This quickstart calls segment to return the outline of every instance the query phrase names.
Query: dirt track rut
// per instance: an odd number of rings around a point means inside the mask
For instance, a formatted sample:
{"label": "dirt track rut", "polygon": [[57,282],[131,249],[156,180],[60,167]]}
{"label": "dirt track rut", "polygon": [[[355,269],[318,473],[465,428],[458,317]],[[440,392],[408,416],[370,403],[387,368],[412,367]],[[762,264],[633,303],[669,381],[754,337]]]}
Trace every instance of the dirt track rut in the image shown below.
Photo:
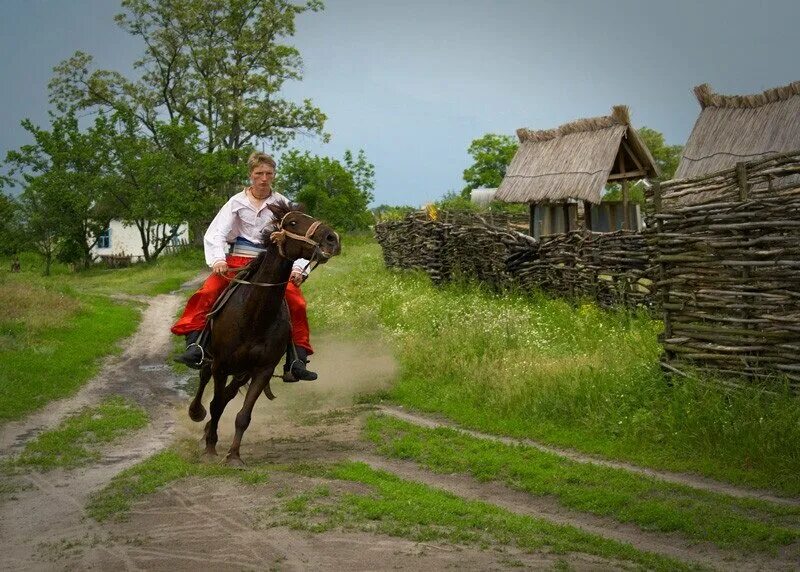
{"label": "dirt track rut", "polygon": [[[179,439],[199,441],[202,425],[191,422],[185,412],[188,401],[167,362],[171,346],[168,327],[182,299],[176,294],[149,299],[139,331],[126,342],[124,354],[107,360],[100,374],[75,396],[53,404],[26,419],[0,427],[0,454],[11,455],[42,429],[53,426],[66,415],[111,394],[125,394],[148,409],[152,422],[147,428],[105,450],[102,461],[82,469],[24,476],[25,488],[0,501],[0,569],[20,570],[71,569],[182,570],[201,566],[209,570],[273,569],[299,570],[323,568],[436,570],[450,568],[473,570],[500,569],[522,566],[539,569],[565,563],[577,570],[618,569],[624,565],[584,555],[528,554],[509,547],[490,550],[437,543],[422,543],[363,532],[330,531],[314,535],[279,526],[265,527],[264,518],[275,511],[287,494],[310,489],[321,481],[275,472],[264,485],[246,486],[229,480],[192,478],[180,481],[136,503],[128,521],[100,525],[83,516],[88,495],[104,486],[114,475]],[[481,483],[464,475],[437,475],[412,463],[380,458],[360,434],[365,408],[352,408],[355,395],[389,387],[398,370],[387,348],[374,340],[364,341],[328,335],[316,338],[317,353],[310,364],[320,373],[319,383],[274,384],[277,401],[259,400],[242,448],[244,460],[275,463],[363,460],[374,467],[472,499],[492,503],[507,510],[570,525],[650,551],[713,567],[745,569],[792,569],[796,563],[776,557],[753,558],[706,545],[692,545],[676,535],[646,533],[637,528],[565,509],[551,499],[534,497],[495,483]],[[241,403],[240,395],[227,409],[220,426],[220,453],[232,437],[233,419]],[[380,411],[427,427],[442,426],[446,423],[397,408],[382,407]],[[661,478],[666,474],[562,451],[555,452],[582,462],[595,462]],[[736,495],[726,486],[671,473],[665,480]],[[354,483],[326,483],[332,488],[353,492]],[[737,496],[752,496],[752,491],[741,491]],[[474,434],[506,442],[505,438]]]}

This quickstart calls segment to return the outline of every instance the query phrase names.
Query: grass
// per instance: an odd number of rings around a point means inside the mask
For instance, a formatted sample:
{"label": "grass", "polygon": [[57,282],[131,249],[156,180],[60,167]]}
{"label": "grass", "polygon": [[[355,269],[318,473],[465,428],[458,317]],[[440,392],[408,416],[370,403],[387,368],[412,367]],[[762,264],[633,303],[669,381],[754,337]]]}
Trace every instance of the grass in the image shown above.
{"label": "grass", "polygon": [[80,412],[66,419],[54,429],[46,431],[27,443],[21,454],[6,466],[10,469],[31,469],[43,472],[58,468],[70,469],[85,465],[99,458],[97,445],[111,442],[131,432],[146,426],[149,420],[145,410],[118,397],[107,399],[95,406],[86,408]]}
{"label": "grass", "polygon": [[162,451],[140,463],[121,472],[104,488],[91,496],[86,510],[88,515],[99,522],[112,518],[122,520],[126,518],[133,503],[146,495],[156,492],[171,482],[192,476],[238,478],[242,483],[253,484],[264,482],[268,479],[268,474],[264,468],[252,467],[245,471],[218,464],[202,464],[196,461],[190,461],[175,448]]}
{"label": "grass", "polygon": [[735,498],[654,480],[622,470],[578,463],[530,447],[506,445],[470,437],[449,429],[426,429],[395,419],[373,416],[366,422],[365,433],[378,447],[380,452],[391,457],[414,460],[426,468],[442,474],[467,473],[482,481],[500,481],[513,488],[539,496],[552,496],[564,507],[637,525],[643,529],[665,533],[678,532],[693,541],[709,541],[725,548],[735,547],[748,550],[769,551],[800,540],[800,509],[753,500]]}
{"label": "grass", "polygon": [[[170,291],[202,269],[201,255],[196,251],[185,251],[178,255],[165,257],[152,264],[142,264],[119,270],[98,269],[74,273],[62,265],[55,265],[51,277],[41,276],[42,261],[29,253],[21,256],[22,272],[14,275],[5,270],[0,273],[0,396],[0,422],[21,418],[52,400],[71,395],[98,371],[100,358],[120,351],[118,341],[134,333],[141,314],[133,302],[110,298],[113,294],[152,295]],[[0,268],[9,268],[5,261],[0,261]]]}
{"label": "grass", "polygon": [[103,489],[92,496],[87,506],[87,515],[100,522],[112,518],[125,520],[135,500],[156,492],[172,482],[192,476],[211,478],[235,478],[247,484],[259,484],[269,479],[268,471],[288,471],[319,478],[349,481],[367,485],[372,492],[365,494],[333,494],[329,486],[323,483],[283,501],[281,513],[270,511],[266,518],[268,525],[288,525],[306,530],[320,532],[334,528],[359,529],[422,541],[447,541],[461,544],[496,545],[512,545],[528,551],[545,550],[560,554],[585,553],[619,561],[627,561],[653,570],[680,570],[692,568],[671,559],[640,551],[630,546],[583,532],[573,527],[552,524],[540,519],[517,515],[488,504],[466,500],[421,484],[405,481],[387,473],[376,471],[361,463],[347,463],[331,466],[310,465],[258,467],[243,471],[216,464],[201,464],[176,447],[159,453],[119,474]]}
{"label": "grass", "polygon": [[670,386],[658,367],[660,322],[645,315],[603,311],[591,303],[572,304],[541,295],[495,294],[470,283],[435,288],[423,273],[386,270],[378,245],[368,239],[344,240],[343,254],[318,270],[305,287],[313,327],[366,336],[384,334],[394,346],[402,371],[389,399],[425,411],[442,413],[465,426],[489,432],[534,438],[550,443],[657,468],[693,472],[739,484],[771,489],[787,495],[800,495],[800,406],[788,392],[776,396],[754,388],[734,393],[689,381]]}
{"label": "grass", "polygon": [[320,532],[334,528],[355,529],[407,538],[419,542],[443,541],[458,544],[476,544],[480,546],[514,546],[526,551],[544,551],[558,554],[581,553],[618,561],[628,561],[652,570],[685,570],[693,567],[668,558],[640,551],[631,546],[584,532],[570,526],[552,524],[544,520],[516,514],[486,503],[467,500],[422,484],[403,480],[389,473],[375,470],[363,463],[347,462],[320,470],[318,476],[361,483],[371,488],[371,493],[332,495],[325,485],[289,498],[283,505],[283,515],[270,514],[267,518],[270,525],[288,525],[299,529]]}

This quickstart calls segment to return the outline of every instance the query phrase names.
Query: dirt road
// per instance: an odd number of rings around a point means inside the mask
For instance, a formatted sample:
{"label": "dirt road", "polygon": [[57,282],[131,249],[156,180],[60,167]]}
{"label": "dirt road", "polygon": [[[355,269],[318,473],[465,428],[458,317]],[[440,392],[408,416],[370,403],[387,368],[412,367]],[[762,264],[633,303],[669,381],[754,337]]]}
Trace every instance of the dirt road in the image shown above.
{"label": "dirt road", "polygon": [[[28,474],[17,480],[18,490],[0,496],[0,569],[17,570],[181,570],[201,568],[205,570],[405,569],[424,570],[456,569],[479,570],[527,567],[538,569],[568,566],[577,570],[618,569],[623,565],[584,555],[529,554],[509,547],[485,549],[438,543],[423,543],[367,532],[329,531],[317,535],[267,523],[287,495],[314,489],[323,481],[275,471],[264,485],[244,485],[229,479],[190,478],[178,481],[137,503],[127,521],[98,524],[84,515],[89,494],[101,488],[121,471],[179,440],[193,440],[199,448],[202,424],[191,423],[186,412],[188,398],[181,389],[188,380],[177,378],[167,363],[172,343],[167,329],[182,299],[176,294],[149,299],[139,331],[125,343],[124,355],[109,359],[98,376],[73,397],[50,405],[25,420],[0,427],[0,455],[11,455],[44,428],[55,426],[64,416],[109,395],[122,394],[144,406],[152,417],[149,427],[104,450],[101,461],[79,470]],[[792,562],[777,557],[754,560],[704,545],[691,545],[677,537],[643,532],[634,527],[564,510],[548,500],[536,499],[494,483],[480,483],[464,476],[431,474],[413,464],[380,458],[360,434],[365,410],[352,406],[355,395],[388,387],[398,371],[388,349],[375,340],[366,341],[322,335],[314,340],[317,351],[310,364],[321,375],[318,382],[293,384],[274,383],[275,402],[260,399],[242,447],[242,459],[267,463],[322,462],[351,459],[473,499],[483,500],[516,512],[575,526],[661,554],[714,567],[735,562],[738,569],[791,569]],[[234,417],[241,404],[241,396],[229,405],[220,425],[219,452],[223,453],[232,435]],[[364,492],[361,484],[325,481],[333,492]]]}

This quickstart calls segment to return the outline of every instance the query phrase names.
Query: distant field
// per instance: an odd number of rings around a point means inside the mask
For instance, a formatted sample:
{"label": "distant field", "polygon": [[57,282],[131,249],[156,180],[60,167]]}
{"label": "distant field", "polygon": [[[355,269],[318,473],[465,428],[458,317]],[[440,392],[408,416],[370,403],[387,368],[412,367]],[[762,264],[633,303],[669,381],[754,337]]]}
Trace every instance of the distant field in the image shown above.
{"label": "distant field", "polygon": [[351,335],[388,337],[401,364],[401,377],[388,397],[393,401],[425,411],[442,413],[464,425],[486,431],[527,437],[653,467],[698,473],[729,481],[796,494],[800,492],[800,408],[795,397],[752,390],[731,394],[709,386],[685,382],[670,387],[658,367],[660,322],[644,315],[602,311],[590,302],[574,305],[540,295],[494,294],[474,285],[450,285],[436,289],[422,273],[390,271],[383,266],[380,248],[371,239],[344,237],[342,255],[317,271],[305,287],[312,326]]}

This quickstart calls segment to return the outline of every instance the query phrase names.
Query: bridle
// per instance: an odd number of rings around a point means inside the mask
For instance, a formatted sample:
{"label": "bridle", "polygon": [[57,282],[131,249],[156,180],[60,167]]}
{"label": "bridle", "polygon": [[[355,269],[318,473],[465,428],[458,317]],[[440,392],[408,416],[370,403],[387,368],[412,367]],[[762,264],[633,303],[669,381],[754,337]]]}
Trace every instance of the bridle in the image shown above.
{"label": "bridle", "polygon": [[[322,223],[309,215],[293,211],[285,214],[278,226],[278,230],[270,234],[270,240],[277,245],[280,255],[285,258],[284,243],[289,238],[310,244],[315,247],[315,254],[319,251],[322,255],[326,257],[319,247],[319,243],[310,238]],[[290,231],[284,227],[284,222],[287,216],[292,213],[312,219],[314,221],[309,227],[304,235],[297,234]]]}
{"label": "bridle", "polygon": [[[286,258],[284,247],[287,240],[294,240],[307,243],[314,246],[314,251],[309,261],[303,269],[301,273],[305,274],[311,264],[314,263],[312,270],[318,266],[320,257],[327,259],[333,256],[322,251],[319,243],[311,238],[318,228],[322,223],[309,215],[295,211],[291,211],[283,216],[278,226],[278,230],[270,233],[270,240],[277,245],[280,256]],[[290,214],[295,214],[306,217],[314,221],[303,235],[295,233],[283,227],[286,217]],[[262,287],[282,286],[288,284],[289,280],[279,283],[259,283],[235,278],[227,278],[232,282]],[[258,251],[266,253],[267,249],[259,248]],[[240,270],[244,270],[248,268],[249,264]],[[338,234],[334,231],[333,231],[336,236],[338,240]]]}

